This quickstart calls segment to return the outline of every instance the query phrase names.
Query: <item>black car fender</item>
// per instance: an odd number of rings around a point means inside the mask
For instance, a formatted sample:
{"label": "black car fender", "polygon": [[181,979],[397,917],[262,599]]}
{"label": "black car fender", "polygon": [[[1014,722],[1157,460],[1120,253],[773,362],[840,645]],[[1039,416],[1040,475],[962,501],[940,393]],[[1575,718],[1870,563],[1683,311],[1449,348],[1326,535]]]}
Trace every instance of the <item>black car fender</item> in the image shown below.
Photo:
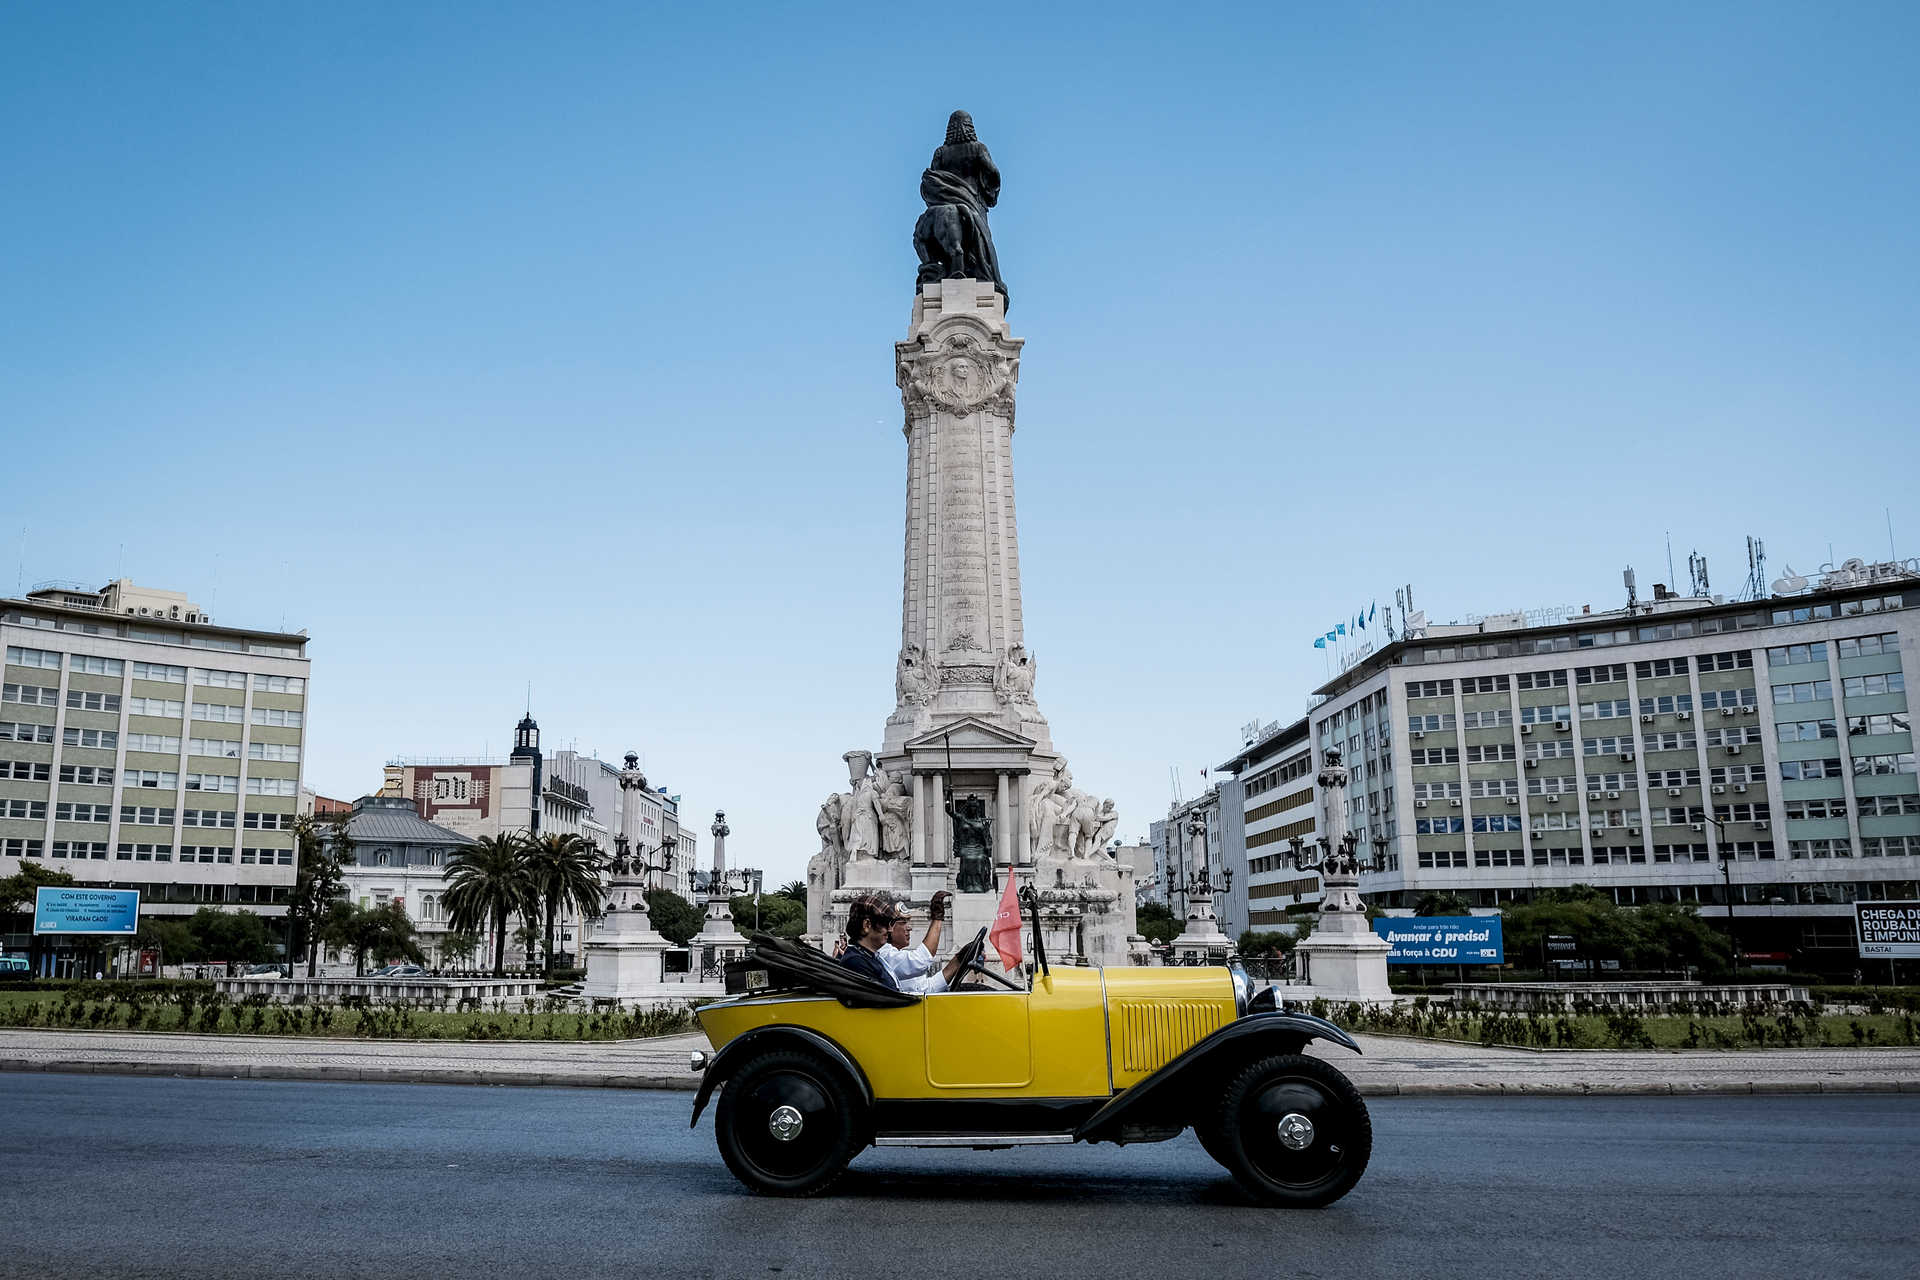
{"label": "black car fender", "polygon": [[716,1053],[706,1067],[694,1101],[690,1128],[696,1125],[714,1090],[735,1072],[741,1064],[763,1051],[791,1048],[809,1052],[846,1077],[846,1081],[867,1108],[871,1109],[874,1099],[870,1083],[854,1061],[840,1046],[825,1036],[809,1028],[785,1025],[757,1027],[737,1037]]}
{"label": "black car fender", "polygon": [[1360,1047],[1346,1032],[1328,1020],[1299,1012],[1257,1012],[1238,1018],[1194,1045],[1142,1081],[1114,1097],[1075,1131],[1075,1140],[1094,1142],[1114,1139],[1122,1127],[1183,1126],[1192,1122],[1195,1098],[1214,1098],[1230,1077],[1247,1064],[1269,1055],[1298,1053],[1313,1039],[1327,1040],[1359,1053]]}

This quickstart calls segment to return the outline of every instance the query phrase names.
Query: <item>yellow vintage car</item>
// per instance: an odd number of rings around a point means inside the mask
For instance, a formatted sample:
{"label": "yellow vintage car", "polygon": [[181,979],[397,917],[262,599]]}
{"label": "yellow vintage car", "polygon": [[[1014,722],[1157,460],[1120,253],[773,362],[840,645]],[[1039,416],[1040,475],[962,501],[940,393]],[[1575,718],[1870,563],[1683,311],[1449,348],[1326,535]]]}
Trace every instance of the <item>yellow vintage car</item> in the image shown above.
{"label": "yellow vintage car", "polygon": [[1042,953],[1024,987],[983,967],[984,930],[964,947],[962,989],[926,996],[904,994],[854,973],[801,943],[758,936],[747,958],[728,967],[729,997],[696,1013],[714,1052],[693,1054],[693,1068],[704,1073],[692,1108],[695,1125],[717,1089],[716,1140],[728,1168],[754,1192],[795,1197],[821,1193],[868,1146],[999,1148],[1035,1144],[1158,1142],[1193,1128],[1204,1148],[1260,1204],[1319,1208],[1343,1196],[1360,1179],[1371,1153],[1370,1117],[1353,1083],[1327,1062],[1301,1052],[1315,1038],[1360,1051],[1349,1035],[1325,1019],[1277,1009],[1272,987],[1255,994],[1241,966],[1049,970]]}

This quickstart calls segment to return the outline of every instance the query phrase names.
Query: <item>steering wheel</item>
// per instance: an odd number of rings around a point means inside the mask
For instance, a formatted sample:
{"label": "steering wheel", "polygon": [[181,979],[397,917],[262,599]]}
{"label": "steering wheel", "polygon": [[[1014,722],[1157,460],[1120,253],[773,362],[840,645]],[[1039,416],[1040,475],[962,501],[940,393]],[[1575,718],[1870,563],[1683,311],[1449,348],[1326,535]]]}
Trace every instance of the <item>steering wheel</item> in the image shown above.
{"label": "steering wheel", "polygon": [[954,958],[960,962],[954,984],[950,984],[950,989],[959,989],[957,983],[970,974],[978,974],[1012,991],[1020,991],[1024,989],[984,966],[981,960],[989,928],[983,925],[973,939],[956,951]]}

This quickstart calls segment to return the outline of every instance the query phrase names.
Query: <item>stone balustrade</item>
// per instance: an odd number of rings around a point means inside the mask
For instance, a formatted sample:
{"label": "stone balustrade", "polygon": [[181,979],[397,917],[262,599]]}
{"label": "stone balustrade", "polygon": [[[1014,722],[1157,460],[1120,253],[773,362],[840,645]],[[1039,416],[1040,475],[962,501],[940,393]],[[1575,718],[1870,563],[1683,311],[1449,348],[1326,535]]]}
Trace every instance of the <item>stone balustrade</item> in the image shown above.
{"label": "stone balustrade", "polygon": [[1605,1009],[1656,1009],[1668,1006],[1725,1005],[1761,1006],[1810,1001],[1809,988],[1785,983],[1768,983],[1715,985],[1681,981],[1669,982],[1632,982],[1502,983],[1454,983],[1446,984],[1456,1003],[1472,1002],[1488,1009],[1510,1012],[1569,1010],[1581,1003]]}
{"label": "stone balustrade", "polygon": [[423,1004],[453,1008],[477,1002],[484,1008],[498,1001],[518,1002],[529,998],[542,999],[542,982],[536,978],[382,978],[378,977],[282,978],[256,976],[216,979],[215,989],[234,1002],[259,994],[276,1004],[299,1002],[316,1005],[338,1005],[350,999],[363,999],[372,1004]]}

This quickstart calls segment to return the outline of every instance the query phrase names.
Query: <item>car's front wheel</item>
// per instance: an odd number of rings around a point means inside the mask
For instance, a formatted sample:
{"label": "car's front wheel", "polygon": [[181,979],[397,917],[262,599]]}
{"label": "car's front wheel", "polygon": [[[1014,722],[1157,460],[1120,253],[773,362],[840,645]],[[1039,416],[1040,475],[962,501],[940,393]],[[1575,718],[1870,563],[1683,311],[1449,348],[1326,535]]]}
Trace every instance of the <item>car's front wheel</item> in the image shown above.
{"label": "car's front wheel", "polygon": [[723,1088],[715,1112],[716,1138],[725,1163],[741,1182],[759,1193],[784,1196],[810,1196],[823,1191],[835,1181],[859,1148],[859,1105],[841,1075],[812,1054],[791,1050],[765,1052],[741,1065]]}
{"label": "car's front wheel", "polygon": [[1207,1148],[1249,1194],[1263,1203],[1282,1207],[1319,1208],[1338,1200],[1358,1182],[1372,1151],[1370,1118],[1358,1091],[1344,1075],[1322,1060],[1302,1055],[1276,1055],[1251,1064],[1232,1080],[1224,1093]]}

